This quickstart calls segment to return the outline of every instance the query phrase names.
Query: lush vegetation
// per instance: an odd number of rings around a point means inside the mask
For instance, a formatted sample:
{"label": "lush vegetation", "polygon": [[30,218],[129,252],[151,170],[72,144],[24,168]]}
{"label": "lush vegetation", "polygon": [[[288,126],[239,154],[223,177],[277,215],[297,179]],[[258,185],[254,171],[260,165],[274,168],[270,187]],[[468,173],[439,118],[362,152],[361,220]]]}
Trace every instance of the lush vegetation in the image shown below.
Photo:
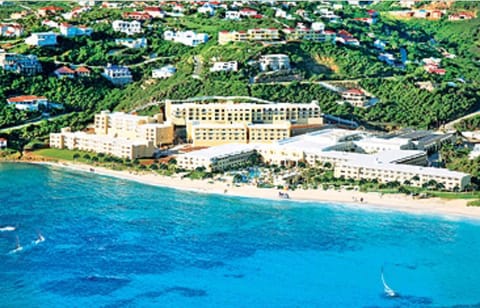
{"label": "lush vegetation", "polygon": [[442,84],[432,92],[420,89],[415,84],[415,80],[408,78],[394,80],[378,79],[365,79],[360,82],[361,86],[368,91],[376,94],[380,100],[380,103],[369,109],[357,114],[362,118],[368,121],[380,122],[389,124],[396,127],[403,126],[407,126],[423,128],[437,128],[449,121],[459,117],[467,113],[480,108],[480,92],[478,88],[472,85],[464,84],[459,84],[456,86],[451,86],[447,84]]}
{"label": "lush vegetation", "polygon": [[478,116],[475,116],[462,120],[455,125],[455,128],[459,131],[469,131],[476,130],[480,129],[480,115],[476,115]]}
{"label": "lush vegetation", "polygon": [[[30,48],[20,42],[12,44],[11,51],[37,54],[42,61],[44,72],[41,76],[26,77],[0,71],[0,129],[39,119],[40,113],[19,112],[3,103],[7,97],[24,94],[43,95],[55,102],[64,103],[66,116],[51,122],[45,121],[7,133],[13,147],[21,148],[33,140],[46,141],[48,133],[57,131],[63,126],[71,126],[75,129],[83,129],[94,113],[103,109],[130,110],[153,100],[190,98],[195,96],[232,95],[251,96],[282,102],[309,102],[317,100],[323,112],[386,128],[405,126],[424,128],[436,128],[448,121],[480,108],[478,84],[480,78],[478,42],[480,19],[459,22],[393,19],[382,13],[376,24],[369,25],[352,19],[367,16],[365,9],[346,6],[340,13],[344,23],[327,23],[327,29],[348,31],[361,41],[361,47],[350,47],[334,43],[291,42],[284,44],[235,43],[220,46],[217,42],[219,30],[243,30],[251,28],[295,26],[303,18],[296,14],[297,9],[315,10],[318,3],[302,2],[284,9],[297,20],[279,20],[272,17],[275,13],[272,7],[259,3],[252,3],[252,7],[261,11],[267,17],[259,19],[244,19],[234,22],[223,20],[225,10],[219,9],[213,17],[206,17],[187,10],[187,17],[148,21],[142,26],[146,32],[132,37],[136,38],[144,36],[148,39],[148,47],[144,49],[128,49],[115,44],[115,38],[127,37],[123,34],[112,32],[111,21],[121,18],[122,12],[134,10],[130,8],[115,10],[97,8],[83,14],[71,23],[90,25],[94,30],[92,37],[60,38],[58,47]],[[306,80],[279,84],[272,78],[269,83],[251,83],[259,72],[257,67],[246,63],[267,53],[284,53],[289,55],[295,72]],[[368,109],[361,109],[336,103],[341,98],[338,93],[327,90],[316,82],[324,80],[346,80],[349,87],[359,85],[381,100],[378,104]],[[210,41],[194,48],[163,40],[162,36],[165,29],[192,30],[209,33]],[[123,88],[115,88],[99,74],[106,63],[129,65],[135,82]],[[50,74],[63,62],[76,64],[85,63],[93,69],[92,78],[58,79]],[[372,47],[376,38],[388,42],[386,50],[400,59],[400,49],[405,49],[408,61],[404,68],[390,66],[377,60],[379,51]],[[447,68],[446,76],[433,76],[426,73],[419,62],[424,57],[441,57],[445,51],[455,54],[456,58],[442,58],[442,66]],[[227,73],[212,73],[208,71],[213,61],[239,61],[240,71]],[[174,77],[163,80],[151,80],[151,70],[167,64],[176,64],[177,72]],[[27,32],[50,30],[38,18],[31,14],[21,20]],[[417,88],[416,81],[430,81],[439,86],[432,93]],[[16,4],[4,8],[0,17],[21,10]],[[377,10],[387,11],[392,8],[391,3],[378,3]],[[455,4],[454,10],[479,8],[474,5],[463,6]],[[473,128],[479,124],[474,119],[464,125]],[[27,3],[34,9],[49,3]],[[70,9],[73,3],[55,3]],[[143,63],[154,58],[154,63]],[[199,78],[191,77],[195,71]],[[313,21],[318,18],[310,14]]]}

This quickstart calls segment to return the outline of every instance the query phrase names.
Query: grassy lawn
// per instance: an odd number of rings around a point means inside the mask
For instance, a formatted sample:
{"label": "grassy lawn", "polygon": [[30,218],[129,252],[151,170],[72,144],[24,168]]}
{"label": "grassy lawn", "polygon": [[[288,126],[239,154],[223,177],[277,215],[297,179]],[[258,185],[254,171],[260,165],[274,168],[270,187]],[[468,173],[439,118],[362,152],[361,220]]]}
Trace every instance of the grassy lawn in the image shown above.
{"label": "grassy lawn", "polygon": [[[60,149],[48,148],[49,149],[44,149],[38,150],[33,152],[33,154],[47,158],[62,160],[72,161],[76,161],[84,163],[85,163],[89,162],[83,158],[83,155],[88,154],[93,157],[95,154],[82,151],[73,151],[64,149]],[[75,154],[79,154],[81,157],[75,160],[73,157]]]}
{"label": "grassy lawn", "polygon": [[446,192],[432,191],[427,192],[433,196],[445,199],[480,199],[480,192]]}

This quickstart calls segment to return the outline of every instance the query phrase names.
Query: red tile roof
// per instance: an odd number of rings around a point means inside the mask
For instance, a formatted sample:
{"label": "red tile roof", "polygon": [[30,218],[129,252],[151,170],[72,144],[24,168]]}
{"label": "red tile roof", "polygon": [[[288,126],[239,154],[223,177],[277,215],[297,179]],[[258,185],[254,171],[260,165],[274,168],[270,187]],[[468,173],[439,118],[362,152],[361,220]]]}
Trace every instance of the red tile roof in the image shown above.
{"label": "red tile roof", "polygon": [[159,7],[146,7],[145,6],[144,11],[161,12],[162,12],[162,9]]}
{"label": "red tile roof", "polygon": [[9,98],[6,100],[10,103],[14,103],[28,101],[43,99],[47,99],[46,98],[45,96],[25,95],[21,95],[23,96],[18,96]]}
{"label": "red tile roof", "polygon": [[349,89],[349,90],[342,92],[345,93],[357,95],[362,95],[364,94],[362,90],[358,89]]}
{"label": "red tile roof", "polygon": [[49,6],[41,8],[38,10],[45,11],[63,11],[64,9],[60,7],[52,6]]}
{"label": "red tile roof", "polygon": [[74,74],[75,72],[75,71],[66,66],[63,66],[54,71],[60,74]]}
{"label": "red tile roof", "polygon": [[90,73],[90,70],[88,68],[84,67],[79,67],[75,69],[76,72],[81,73]]}

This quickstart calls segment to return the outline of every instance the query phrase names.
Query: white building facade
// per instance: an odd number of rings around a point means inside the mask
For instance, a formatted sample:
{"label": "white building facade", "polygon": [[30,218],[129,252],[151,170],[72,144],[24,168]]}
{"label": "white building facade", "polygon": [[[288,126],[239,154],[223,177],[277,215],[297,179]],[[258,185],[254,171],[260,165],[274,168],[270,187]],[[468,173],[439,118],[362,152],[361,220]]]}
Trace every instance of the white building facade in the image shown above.
{"label": "white building facade", "polygon": [[116,20],[112,22],[113,31],[125,33],[129,35],[137,34],[142,32],[141,24],[140,22],[135,20],[131,21]]}
{"label": "white building facade", "polygon": [[52,32],[43,32],[41,33],[32,33],[29,37],[24,40],[27,45],[43,47],[44,46],[50,46],[57,45],[57,34]]}
{"label": "white building facade", "polygon": [[196,33],[193,31],[179,31],[175,32],[169,30],[164,32],[164,39],[169,41],[173,41],[185,45],[193,47],[195,47],[208,41],[208,35],[205,33]]}

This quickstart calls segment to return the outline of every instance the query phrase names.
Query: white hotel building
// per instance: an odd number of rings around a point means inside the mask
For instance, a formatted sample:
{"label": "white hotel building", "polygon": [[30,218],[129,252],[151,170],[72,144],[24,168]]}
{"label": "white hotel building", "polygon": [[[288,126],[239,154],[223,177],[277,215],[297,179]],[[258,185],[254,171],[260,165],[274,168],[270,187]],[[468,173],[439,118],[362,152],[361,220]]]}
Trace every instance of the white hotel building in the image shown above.
{"label": "white hotel building", "polygon": [[69,128],[65,128],[59,133],[50,134],[50,147],[55,148],[86,151],[106,154],[122,158],[127,158],[132,159],[146,157],[152,157],[157,147],[173,143],[174,135],[173,126],[168,122],[161,123],[160,116],[153,117],[143,116],[139,116],[117,112],[112,113],[108,111],[104,111],[95,115],[95,123],[94,121],[95,134],[88,134],[84,132],[71,132]]}
{"label": "white hotel building", "polygon": [[78,150],[97,153],[101,153],[121,158],[135,159],[145,157],[152,157],[154,153],[155,149],[151,141],[141,140],[132,140],[125,138],[113,138],[108,136],[102,135],[88,134],[84,132],[71,132],[68,127],[62,129],[61,133],[50,134],[50,147],[54,148],[74,150]]}
{"label": "white hotel building", "polygon": [[251,145],[239,144],[229,144],[225,145],[217,146],[202,150],[192,152],[180,155],[177,158],[177,164],[180,168],[188,170],[194,170],[197,168],[204,168],[208,172],[225,170],[231,168],[237,167],[247,162],[251,155],[255,154],[255,147]]}
{"label": "white hotel building", "polygon": [[415,166],[400,164],[378,162],[374,160],[363,159],[350,161],[336,166],[334,172],[335,177],[340,177],[349,178],[357,180],[363,179],[370,180],[376,180],[381,183],[385,183],[397,181],[401,184],[407,183],[411,186],[420,186],[431,181],[442,184],[446,190],[464,190],[467,185],[470,184],[471,176],[465,173],[452,171],[442,168],[438,168]]}
{"label": "white hotel building", "polygon": [[[378,145],[372,144],[383,138],[376,138],[362,132],[337,129],[327,129],[282,140],[272,144],[248,144],[241,148],[237,145],[225,145],[180,155],[177,160],[184,162],[182,167],[186,169],[193,169],[202,166],[209,170],[222,170],[226,166],[230,167],[228,160],[234,161],[236,166],[246,162],[249,156],[238,149],[252,150],[261,155],[265,163],[281,165],[294,165],[301,161],[311,165],[330,163],[334,167],[334,176],[359,180],[376,180],[380,183],[385,183],[398,181],[401,185],[420,186],[433,181],[442,185],[447,190],[464,190],[471,181],[471,176],[465,173],[439,168],[425,167],[427,163],[427,154],[423,151],[402,149],[403,143],[399,142],[395,147],[388,149],[380,141]],[[369,149],[380,149],[376,151],[370,151],[371,154],[353,153],[352,151],[366,151],[360,147],[364,138],[370,143]],[[218,153],[221,158],[223,165],[215,166]]]}

